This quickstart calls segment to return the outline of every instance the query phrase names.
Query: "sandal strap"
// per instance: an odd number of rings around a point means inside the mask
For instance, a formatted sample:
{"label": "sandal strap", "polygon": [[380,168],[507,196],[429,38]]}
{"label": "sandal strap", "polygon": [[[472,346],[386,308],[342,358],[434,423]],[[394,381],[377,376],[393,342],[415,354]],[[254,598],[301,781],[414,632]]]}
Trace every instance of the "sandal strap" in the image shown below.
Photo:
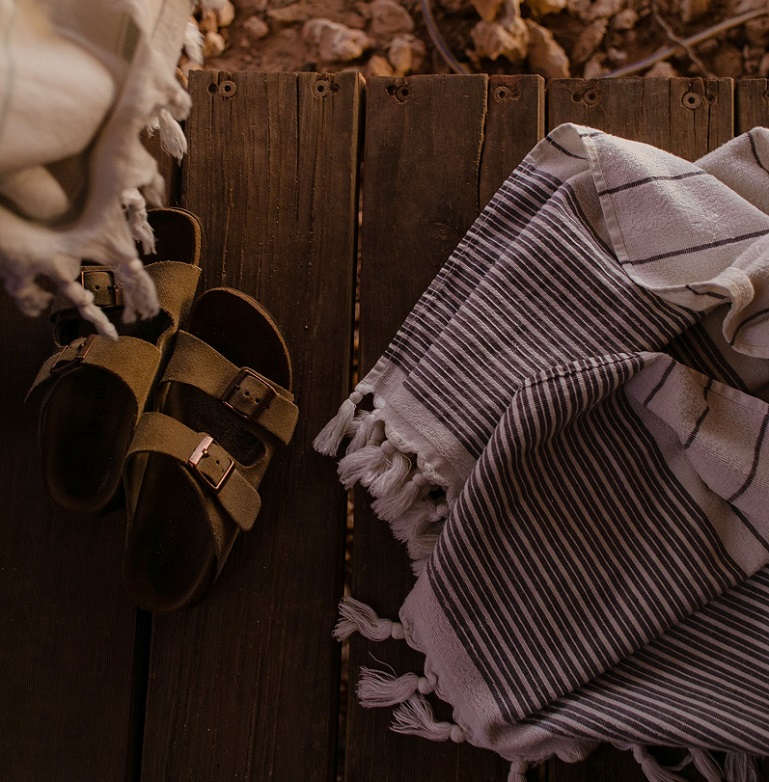
{"label": "sandal strap", "polygon": [[176,460],[198,479],[199,484],[214,498],[237,526],[246,531],[251,529],[260,511],[261,501],[258,491],[239,469],[239,464],[227,451],[208,434],[194,431],[176,419],[157,412],[147,412],[141,418],[126,456],[126,463],[136,455],[150,453],[165,455]]}
{"label": "sandal strap", "polygon": [[[201,271],[199,266],[178,261],[159,261],[146,265],[145,269],[155,286],[160,307],[170,318],[175,330],[186,318],[196,291]],[[114,267],[99,265],[82,265],[80,275],[80,281],[83,287],[94,295],[94,304],[105,309],[122,307],[123,301],[122,290],[118,284]],[[70,300],[58,293],[54,298],[51,308],[51,319],[54,324],[54,329],[63,322],[79,318],[79,313]]]}
{"label": "sandal strap", "polygon": [[245,420],[266,430],[286,445],[290,443],[298,418],[298,410],[293,401],[293,394],[249,367],[238,367],[205,342],[186,331],[179,331],[172,356],[162,378],[161,383],[175,382],[194,386],[222,403]]}
{"label": "sandal strap", "polygon": [[138,414],[142,411],[150,394],[161,360],[161,352],[153,345],[144,340],[127,336],[120,336],[116,341],[96,334],[92,334],[86,337],[78,337],[61,350],[51,356],[44,362],[27,395],[27,399],[41,386],[81,366],[96,367],[106,371],[119,378],[133,394],[136,401]]}

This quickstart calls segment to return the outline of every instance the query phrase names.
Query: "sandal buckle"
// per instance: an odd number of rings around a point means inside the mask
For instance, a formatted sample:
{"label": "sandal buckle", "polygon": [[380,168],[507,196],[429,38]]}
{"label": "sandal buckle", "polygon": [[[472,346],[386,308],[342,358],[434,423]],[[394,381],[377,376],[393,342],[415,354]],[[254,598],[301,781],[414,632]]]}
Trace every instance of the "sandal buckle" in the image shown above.
{"label": "sandal buckle", "polygon": [[[234,461],[210,435],[204,435],[187,460],[194,473],[216,492],[220,490],[234,469]],[[202,464],[209,464],[208,459],[217,456],[209,450],[214,448],[221,452],[221,457],[226,458],[228,463],[222,467],[219,459],[213,459],[220,468],[218,475],[202,469]]]}
{"label": "sandal buckle", "polygon": [[90,334],[90,335],[68,345],[60,352],[56,360],[49,371],[51,375],[59,374],[82,363],[88,354],[96,338],[97,334]]}
{"label": "sandal buckle", "polygon": [[276,396],[276,391],[250,368],[243,366],[220,397],[223,404],[234,412],[247,420],[256,420]]}
{"label": "sandal buckle", "polygon": [[104,308],[123,306],[123,291],[117,283],[114,272],[109,270],[95,270],[81,269],[80,280],[82,287],[94,294],[94,305]]}

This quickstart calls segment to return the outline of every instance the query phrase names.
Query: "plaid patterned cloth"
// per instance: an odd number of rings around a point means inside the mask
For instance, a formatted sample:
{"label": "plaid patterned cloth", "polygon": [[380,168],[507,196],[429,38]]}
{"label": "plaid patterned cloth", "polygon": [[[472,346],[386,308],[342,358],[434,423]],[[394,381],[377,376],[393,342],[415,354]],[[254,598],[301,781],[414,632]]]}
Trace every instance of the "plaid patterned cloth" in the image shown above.
{"label": "plaid patterned cloth", "polygon": [[[651,781],[680,778],[649,755],[648,745],[682,747],[707,780],[749,780],[756,757],[769,753],[769,404],[769,130],[755,129],[693,164],[654,148],[574,125],[562,125],[536,146],[493,198],[408,317],[388,349],[316,440],[318,450],[333,455],[344,438],[351,438],[338,470],[344,484],[368,486],[375,510],[408,546],[418,578],[394,624],[353,600],[342,601],[338,638],[358,630],[371,638],[402,637],[426,656],[423,676],[363,671],[358,691],[364,706],[396,705],[394,729],[440,740],[467,741],[496,751],[513,762],[511,779],[545,757],[579,760],[603,741],[631,750]],[[436,722],[426,697],[432,692],[453,706],[455,723]]]}

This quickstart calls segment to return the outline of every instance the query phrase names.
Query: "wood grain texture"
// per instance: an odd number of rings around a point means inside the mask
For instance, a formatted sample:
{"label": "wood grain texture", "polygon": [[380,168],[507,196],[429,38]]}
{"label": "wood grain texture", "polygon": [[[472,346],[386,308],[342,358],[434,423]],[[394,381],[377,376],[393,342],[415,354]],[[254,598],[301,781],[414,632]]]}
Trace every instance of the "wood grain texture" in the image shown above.
{"label": "wood grain texture", "polygon": [[535,144],[541,139],[545,131],[545,82],[542,77],[534,75],[518,76],[494,76],[489,79],[487,103],[488,109],[486,117],[479,189],[481,207],[485,206],[507,177],[518,165]]}
{"label": "wood grain texture", "polygon": [[760,126],[764,127],[769,126],[769,93],[767,79],[747,79],[739,81],[735,91],[736,113],[736,134],[746,132],[754,127]]}
{"label": "wood grain texture", "polygon": [[24,397],[41,364],[53,350],[46,315],[34,320],[20,314],[4,292],[0,298],[0,377],[0,402],[3,412],[0,422],[0,468],[3,504],[0,541],[0,779],[21,782],[44,780],[124,780],[130,763],[132,676],[135,613],[124,595],[121,573],[125,521],[121,512],[95,518],[57,512],[47,498],[41,482],[37,442],[37,405],[24,405]]}
{"label": "wood grain texture", "polygon": [[360,76],[350,73],[333,76],[200,73],[191,79],[194,110],[187,124],[191,152],[183,176],[182,203],[201,216],[205,233],[203,268],[206,288],[226,283],[254,295],[271,311],[284,332],[293,359],[300,421],[293,443],[273,460],[261,488],[262,511],[254,529],[240,540],[213,591],[193,610],[154,619],[143,773],[145,780],[329,780],[335,777],[340,648],[331,635],[342,586],[346,497],[336,480],[334,463],[313,452],[310,442],[348,389],[351,358],[355,250]]}
{"label": "wood grain texture", "polygon": [[654,79],[634,78],[585,81],[576,79],[553,80],[548,83],[548,128],[552,129],[565,122],[571,122],[596,128],[627,138],[648,143],[690,160],[698,159],[732,138],[734,122],[732,80],[727,78],[680,78]]}
{"label": "wood grain texture", "polygon": [[[433,76],[399,80],[383,78],[369,80],[367,90],[363,201],[360,338],[362,373],[370,369],[421,294],[476,217],[487,193],[481,194],[483,159],[490,182],[493,160],[512,159],[521,151],[515,144],[487,155],[484,140],[488,115],[488,79],[482,76],[451,77]],[[408,780],[468,779],[506,780],[508,765],[498,757],[466,745],[438,744],[389,732],[391,709],[362,710],[353,693],[360,665],[391,667],[399,674],[422,670],[423,660],[403,642],[389,641],[378,645],[354,636],[350,647],[351,695],[348,714],[346,782],[404,782]],[[405,548],[395,541],[387,525],[372,515],[365,492],[356,492],[352,595],[371,604],[382,616],[394,618],[413,581]],[[495,129],[495,139],[503,136],[503,117]],[[536,116],[538,105],[536,100],[530,107]]]}

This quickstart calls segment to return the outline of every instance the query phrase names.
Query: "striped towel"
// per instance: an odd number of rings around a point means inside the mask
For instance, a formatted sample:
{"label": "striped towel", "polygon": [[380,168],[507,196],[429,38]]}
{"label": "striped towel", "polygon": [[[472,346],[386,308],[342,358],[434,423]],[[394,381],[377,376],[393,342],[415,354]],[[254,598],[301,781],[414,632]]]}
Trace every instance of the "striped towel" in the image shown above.
{"label": "striped towel", "polygon": [[[418,578],[394,623],[352,599],[343,600],[337,638],[359,631],[370,638],[401,637],[426,656],[423,675],[363,670],[357,691],[364,706],[396,705],[394,729],[438,740],[466,741],[494,750],[512,762],[510,780],[521,779],[528,765],[552,757],[580,760],[602,741],[631,750],[650,780],[680,779],[647,751],[650,744],[682,748],[707,780],[749,781],[758,757],[769,752],[769,440],[769,130],[755,129],[693,164],[651,147],[574,125],[562,125],[537,145],[496,194],[419,301],[384,354],[316,440],[316,449],[334,455],[345,438],[351,438],[338,467],[343,485],[363,484],[374,498],[372,507],[407,545]],[[436,696],[452,704],[454,723],[436,721],[429,703]]]}

